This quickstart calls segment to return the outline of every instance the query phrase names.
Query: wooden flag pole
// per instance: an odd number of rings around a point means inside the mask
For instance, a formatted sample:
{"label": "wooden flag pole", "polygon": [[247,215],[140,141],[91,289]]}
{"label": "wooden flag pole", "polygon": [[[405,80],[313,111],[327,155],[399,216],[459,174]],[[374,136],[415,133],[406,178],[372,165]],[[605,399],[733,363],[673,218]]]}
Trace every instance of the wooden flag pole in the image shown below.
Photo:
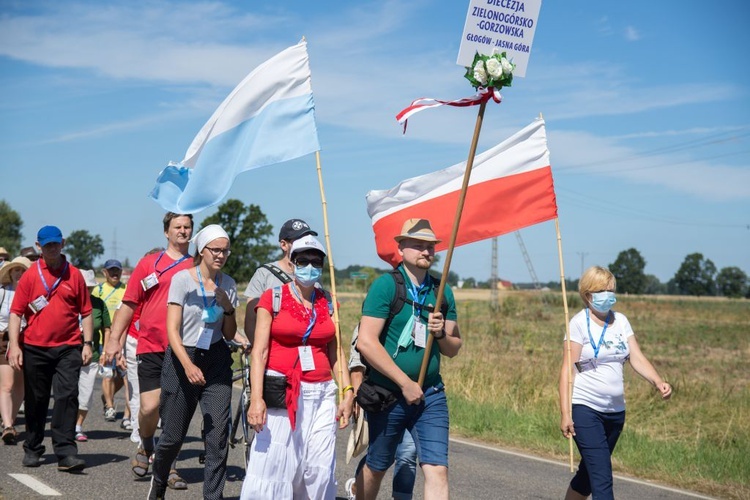
{"label": "wooden flag pole", "polygon": [[[316,150],[316,166],[319,184],[323,212],[324,228],[324,232],[331,284],[331,293],[333,305],[333,316],[337,346],[338,368],[338,381],[339,401],[343,401],[344,393],[343,364],[345,360],[341,342],[339,314],[335,281],[335,270],[330,241],[327,211],[327,203],[324,190],[320,157],[320,152]],[[348,423],[343,421],[342,426]]]}
{"label": "wooden flag pole", "polygon": [[[560,271],[562,293],[565,319],[566,333],[566,358],[568,374],[568,408],[572,415],[572,403],[573,375],[571,353],[571,346],[569,322],[569,312],[567,298],[567,294],[563,261],[561,238],[561,234],[559,226],[559,220],[556,216],[555,221]],[[569,458],[570,472],[574,472],[574,463],[573,440],[571,435],[569,438]]]}
{"label": "wooden flag pole", "polygon": [[[462,187],[458,202],[457,208],[442,275],[434,306],[434,311],[439,311],[441,306],[444,290],[446,285],[456,239],[470,178],[477,147],[487,101],[485,99],[480,105],[464,174]],[[434,338],[434,335],[428,335],[418,380],[420,387],[423,385],[429,361],[430,353]]]}

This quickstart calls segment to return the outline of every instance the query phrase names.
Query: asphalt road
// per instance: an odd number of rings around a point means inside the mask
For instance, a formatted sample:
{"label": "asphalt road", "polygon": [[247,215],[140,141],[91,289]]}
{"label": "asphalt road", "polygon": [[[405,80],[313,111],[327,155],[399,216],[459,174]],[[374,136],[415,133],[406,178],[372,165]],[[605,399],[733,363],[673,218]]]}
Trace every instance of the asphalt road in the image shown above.
{"label": "asphalt road", "polygon": [[[58,471],[49,436],[45,438],[46,453],[39,468],[25,468],[21,466],[23,445],[5,446],[0,443],[0,499],[34,499],[52,495],[78,499],[108,499],[127,500],[147,497],[148,480],[134,480],[130,470],[130,460],[135,452],[135,445],[129,441],[129,433],[119,428],[119,422],[105,422],[98,405],[94,405],[84,426],[89,442],[79,444],[79,455],[87,461],[87,467],[82,474],[69,474]],[[462,440],[453,440],[450,449],[450,481],[451,497],[461,499],[562,499],[570,477],[566,464],[536,458]],[[196,499],[202,496],[203,469],[198,459],[202,449],[200,438],[200,416],[195,416],[178,464],[179,471],[189,484],[187,491],[169,491],[168,499]],[[648,484],[640,481],[618,477],[615,481],[615,492],[618,499],[650,500],[655,499],[675,500],[707,497]],[[243,474],[241,449],[230,449],[227,480],[224,493],[226,498],[238,498],[241,490]],[[357,459],[344,463],[346,442],[349,430],[339,433],[337,478],[339,497],[346,499],[343,489],[347,478],[353,475]],[[390,473],[384,481],[380,498],[390,498]],[[422,481],[419,472],[414,498],[422,498]],[[117,398],[120,418],[123,405],[122,395],[118,393]],[[92,400],[96,403],[100,400],[97,390]],[[18,430],[24,428],[21,415]]]}

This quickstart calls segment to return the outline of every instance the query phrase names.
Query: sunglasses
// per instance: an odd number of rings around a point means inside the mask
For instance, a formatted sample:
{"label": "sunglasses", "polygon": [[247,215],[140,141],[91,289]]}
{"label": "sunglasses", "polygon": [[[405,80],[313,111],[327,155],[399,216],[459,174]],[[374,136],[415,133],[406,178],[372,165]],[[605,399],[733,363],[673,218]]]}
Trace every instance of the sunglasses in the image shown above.
{"label": "sunglasses", "polygon": [[324,264],[324,259],[312,258],[301,257],[296,260],[295,264],[301,267],[305,267],[311,265],[315,268],[323,268]]}

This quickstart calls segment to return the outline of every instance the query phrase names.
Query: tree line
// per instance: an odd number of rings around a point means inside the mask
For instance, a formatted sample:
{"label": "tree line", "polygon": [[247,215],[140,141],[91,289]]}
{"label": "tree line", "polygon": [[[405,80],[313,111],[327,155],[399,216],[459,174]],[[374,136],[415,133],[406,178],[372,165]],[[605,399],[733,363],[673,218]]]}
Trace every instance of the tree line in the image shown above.
{"label": "tree line", "polygon": [[[739,267],[731,266],[718,270],[713,262],[699,253],[692,253],[686,256],[674,276],[666,283],[661,283],[656,276],[645,273],[646,261],[637,249],[631,248],[619,253],[615,261],[608,266],[617,279],[617,292],[629,294],[659,294],[705,296],[750,297],[750,285],[747,274]],[[205,218],[196,230],[210,224],[220,224],[230,236],[232,248],[232,258],[227,261],[225,272],[240,282],[248,282],[257,267],[278,257],[278,246],[273,237],[273,228],[258,205],[244,205],[240,200],[230,199],[220,205],[215,213]],[[86,229],[76,229],[66,235],[65,253],[73,265],[83,269],[94,269],[94,262],[105,254],[101,236],[90,234]],[[0,200],[0,246],[5,247],[12,256],[17,255],[21,247],[23,222],[21,217],[5,200]],[[335,271],[336,283],[346,283],[357,289],[366,290],[375,278],[388,270],[355,264]],[[455,272],[450,271],[447,280],[448,285],[455,286],[463,280],[463,288],[490,288],[490,281],[477,281],[472,276],[461,280]],[[569,290],[577,290],[577,280],[566,281]],[[548,282],[546,287],[560,289],[560,282]],[[531,284],[523,285],[519,288],[533,288]],[[130,266],[126,258],[125,267]]]}

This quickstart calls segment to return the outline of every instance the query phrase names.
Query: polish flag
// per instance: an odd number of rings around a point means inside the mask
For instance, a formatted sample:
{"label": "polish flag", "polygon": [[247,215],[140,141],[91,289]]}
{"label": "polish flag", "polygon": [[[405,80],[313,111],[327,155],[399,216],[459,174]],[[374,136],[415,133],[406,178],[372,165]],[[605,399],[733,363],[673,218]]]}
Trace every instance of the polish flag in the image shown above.
{"label": "polish flag", "polygon": [[[459,246],[504,234],[557,217],[557,208],[546,138],[544,119],[537,119],[511,137],[475,158],[455,245]],[[448,248],[466,165],[465,161],[442,170],[406,180],[389,190],[370,191],[366,196],[369,216],[371,217],[378,255],[393,266],[399,264],[398,245],[393,238],[401,232],[403,223],[410,218],[424,218],[429,220],[437,237],[442,240],[436,247],[437,252]]]}

